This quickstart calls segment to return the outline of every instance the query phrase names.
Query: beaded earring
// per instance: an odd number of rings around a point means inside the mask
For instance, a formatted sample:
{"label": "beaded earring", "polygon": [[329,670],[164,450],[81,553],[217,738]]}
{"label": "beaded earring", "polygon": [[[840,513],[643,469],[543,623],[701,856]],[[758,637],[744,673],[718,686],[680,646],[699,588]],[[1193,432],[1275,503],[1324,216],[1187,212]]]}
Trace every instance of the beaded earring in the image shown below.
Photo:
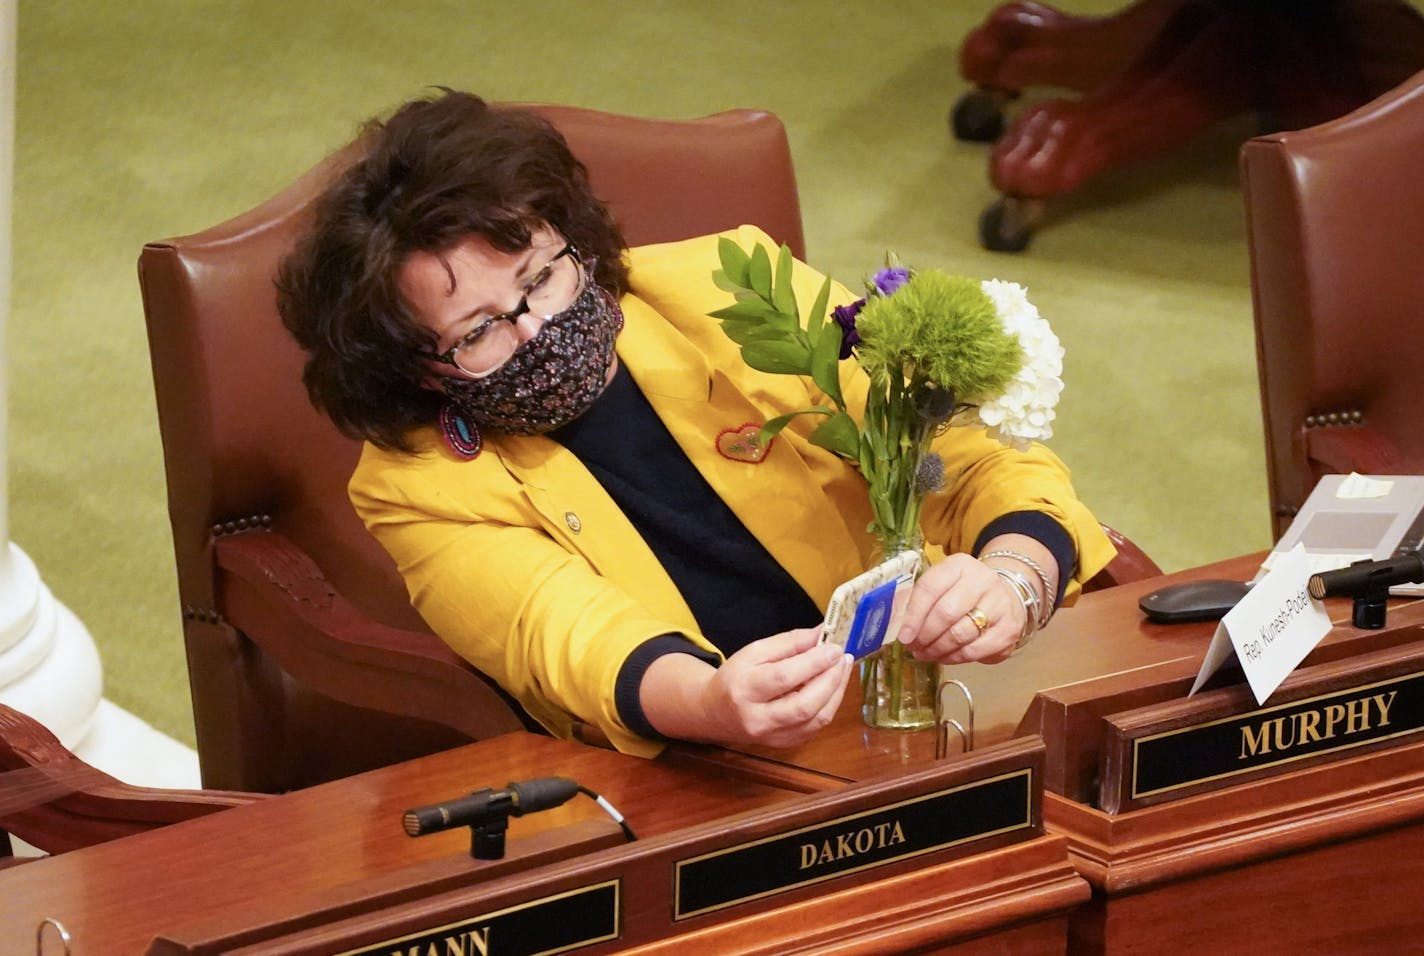
{"label": "beaded earring", "polygon": [[441,407],[438,417],[438,422],[445,441],[455,455],[465,460],[471,460],[478,456],[482,449],[483,439],[476,425],[467,419],[449,403]]}

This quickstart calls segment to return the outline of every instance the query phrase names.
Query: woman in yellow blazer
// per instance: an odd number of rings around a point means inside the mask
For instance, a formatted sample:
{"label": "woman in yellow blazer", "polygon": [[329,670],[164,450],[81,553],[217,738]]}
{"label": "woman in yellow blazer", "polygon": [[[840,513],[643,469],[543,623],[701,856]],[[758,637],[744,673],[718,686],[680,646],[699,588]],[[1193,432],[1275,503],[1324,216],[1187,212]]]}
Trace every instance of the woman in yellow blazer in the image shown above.
{"label": "woman in yellow blazer", "polygon": [[[752,371],[709,313],[731,301],[710,279],[719,262],[716,236],[625,251],[557,133],[522,111],[492,110],[467,93],[411,103],[373,130],[367,158],[333,187],[318,208],[315,227],[278,277],[284,320],[310,354],[306,379],[313,398],[345,430],[369,439],[349,489],[359,515],[397,562],[415,606],[441,638],[516,697],[544,727],[566,736],[575,720],[593,723],[624,751],[652,754],[666,737],[793,745],[829,721],[847,684],[849,659],[816,643],[816,623],[836,585],[866,568],[874,552],[865,482],[852,464],[808,441],[812,423],[801,417],[764,448],[746,441],[762,422],[820,398],[809,380]],[[1067,599],[1113,555],[1098,525],[1073,494],[1065,467],[1043,447],[1017,453],[975,429],[954,428],[937,441],[953,483],[926,501],[923,528],[933,556],[950,553],[918,582],[904,631],[917,655],[946,662],[1000,659],[1012,651],[1032,612],[991,565],[1017,565],[1045,608]],[[850,361],[841,364],[849,406],[861,408],[866,376]],[[797,301],[812,302],[823,278],[797,263]],[[768,237],[745,226],[729,234],[747,249]],[[432,212],[436,196],[466,211],[463,217]],[[552,180],[573,199],[547,201]],[[854,297],[838,286],[832,305]],[[991,549],[1011,557],[973,559]]]}

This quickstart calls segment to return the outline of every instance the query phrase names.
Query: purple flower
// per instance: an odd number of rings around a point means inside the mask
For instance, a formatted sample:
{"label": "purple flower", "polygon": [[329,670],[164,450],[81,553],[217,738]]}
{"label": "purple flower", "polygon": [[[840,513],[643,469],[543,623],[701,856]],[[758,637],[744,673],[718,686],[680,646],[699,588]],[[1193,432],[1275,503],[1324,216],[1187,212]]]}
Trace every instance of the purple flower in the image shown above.
{"label": "purple flower", "polygon": [[865,304],[865,299],[860,299],[849,305],[836,306],[832,311],[832,316],[842,330],[842,339],[839,358],[843,360],[850,357],[853,347],[860,343],[860,337],[856,328],[856,318]]}
{"label": "purple flower", "polygon": [[876,291],[881,295],[888,296],[906,284],[910,278],[910,269],[896,266],[884,268],[875,273],[871,281]]}

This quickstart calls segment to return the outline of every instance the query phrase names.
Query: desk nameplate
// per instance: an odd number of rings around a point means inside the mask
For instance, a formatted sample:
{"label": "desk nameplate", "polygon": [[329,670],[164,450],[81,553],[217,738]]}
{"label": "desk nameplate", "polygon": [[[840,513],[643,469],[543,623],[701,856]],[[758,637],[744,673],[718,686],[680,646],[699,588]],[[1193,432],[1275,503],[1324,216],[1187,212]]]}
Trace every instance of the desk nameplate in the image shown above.
{"label": "desk nameplate", "polygon": [[621,928],[620,883],[612,880],[537,899],[423,931],[346,951],[339,956],[397,956],[459,953],[468,956],[551,956],[619,938]]}
{"label": "desk nameplate", "polygon": [[1257,706],[1245,685],[1219,689],[1187,700],[1140,708],[1106,716],[1099,806],[1108,813],[1122,812],[1414,739],[1424,733],[1424,643],[1417,642],[1298,670],[1281,687],[1266,706]]}
{"label": "desk nameplate", "polygon": [[1030,767],[819,823],[676,862],[674,869],[674,921],[680,920],[994,836],[1034,827],[1034,772]]}

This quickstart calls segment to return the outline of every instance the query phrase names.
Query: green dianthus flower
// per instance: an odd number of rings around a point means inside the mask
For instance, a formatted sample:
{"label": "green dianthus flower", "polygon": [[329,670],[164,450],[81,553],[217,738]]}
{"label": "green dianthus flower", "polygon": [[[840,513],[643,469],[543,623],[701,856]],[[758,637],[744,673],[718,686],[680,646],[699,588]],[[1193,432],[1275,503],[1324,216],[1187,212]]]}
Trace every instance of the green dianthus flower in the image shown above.
{"label": "green dianthus flower", "polygon": [[936,271],[921,271],[890,296],[870,296],[856,321],[861,341],[856,349],[862,365],[873,378],[881,380],[897,372],[907,380],[926,380],[951,393],[961,402],[971,402],[1002,389],[1022,365],[1023,355],[1017,339],[1004,330],[994,304],[977,281]]}

